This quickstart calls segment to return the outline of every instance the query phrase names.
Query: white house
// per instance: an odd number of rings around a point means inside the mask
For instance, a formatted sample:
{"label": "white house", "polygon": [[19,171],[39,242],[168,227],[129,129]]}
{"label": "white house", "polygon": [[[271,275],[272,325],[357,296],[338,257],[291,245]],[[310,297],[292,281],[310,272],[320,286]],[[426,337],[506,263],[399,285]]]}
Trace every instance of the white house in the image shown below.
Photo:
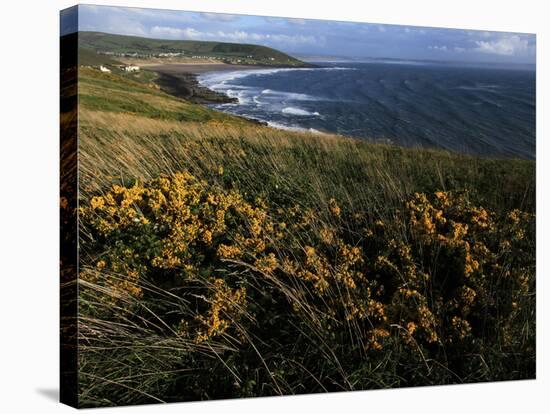
{"label": "white house", "polygon": [[100,67],[100,71],[103,72],[109,73],[112,71],[106,67],[102,65]]}
{"label": "white house", "polygon": [[130,66],[125,66],[124,69],[127,72],[136,72],[140,70],[140,68],[139,66],[129,65]]}

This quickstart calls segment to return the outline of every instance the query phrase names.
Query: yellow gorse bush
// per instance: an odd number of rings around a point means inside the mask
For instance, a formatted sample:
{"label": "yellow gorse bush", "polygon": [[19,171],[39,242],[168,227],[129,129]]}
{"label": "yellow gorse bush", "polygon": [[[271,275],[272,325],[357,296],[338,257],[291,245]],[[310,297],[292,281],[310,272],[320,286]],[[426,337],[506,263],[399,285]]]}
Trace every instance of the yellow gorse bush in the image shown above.
{"label": "yellow gorse bush", "polygon": [[200,343],[214,337],[222,334],[230,327],[232,322],[231,318],[238,316],[242,308],[246,302],[246,289],[242,287],[237,289],[233,289],[229,288],[223,279],[215,279],[211,288],[213,292],[211,304],[206,316],[199,316],[199,320],[205,329],[199,331],[195,339],[196,343]]}
{"label": "yellow gorse bush", "polygon": [[534,282],[534,263],[528,237],[535,217],[520,211],[513,211],[503,217],[469,202],[467,193],[437,192],[433,195],[414,194],[390,220],[370,217],[361,213],[348,214],[345,205],[332,198],[327,203],[332,223],[323,222],[323,212],[297,205],[271,206],[261,199],[249,200],[237,190],[227,190],[197,179],[186,171],[143,183],[135,183],[130,186],[113,185],[106,193],[93,197],[79,209],[86,249],[96,282],[99,274],[117,274],[116,282],[103,282],[111,288],[139,298],[148,294],[140,286],[140,281],[156,283],[190,299],[193,310],[177,319],[178,332],[200,343],[232,334],[245,314],[250,329],[261,322],[258,318],[275,303],[291,318],[297,318],[325,335],[341,335],[341,340],[353,343],[359,353],[383,351],[388,343],[401,342],[412,349],[435,349],[442,346],[471,346],[486,333],[485,328],[490,322],[492,331],[507,346],[518,340],[512,322]]}

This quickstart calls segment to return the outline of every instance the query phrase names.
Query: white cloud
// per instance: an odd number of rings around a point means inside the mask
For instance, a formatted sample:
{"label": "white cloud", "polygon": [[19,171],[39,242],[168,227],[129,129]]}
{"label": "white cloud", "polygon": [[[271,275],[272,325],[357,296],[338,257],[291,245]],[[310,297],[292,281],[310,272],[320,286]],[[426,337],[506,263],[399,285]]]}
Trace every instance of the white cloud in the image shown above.
{"label": "white cloud", "polygon": [[475,42],[476,46],[474,50],[478,52],[492,54],[509,56],[520,55],[524,55],[528,53],[530,48],[529,43],[527,39],[523,39],[518,35],[508,35],[498,39],[489,41],[479,40]]}
{"label": "white cloud", "polygon": [[[148,35],[148,31],[145,25],[138,21],[126,15],[112,14],[108,14],[105,16],[100,15],[100,19],[95,18],[95,16],[88,14],[79,14],[79,30],[86,31],[98,31],[125,35],[146,37]],[[95,6],[98,8],[102,6]]]}
{"label": "white cloud", "polygon": [[304,25],[308,22],[307,21],[306,19],[296,18],[287,18],[287,21],[292,24],[300,25]]}
{"label": "white cloud", "polygon": [[434,45],[432,46],[428,46],[428,49],[432,50],[441,51],[446,51],[448,50],[447,46],[443,45]]}
{"label": "white cloud", "polygon": [[410,34],[418,35],[419,34],[423,35],[427,33],[426,32],[425,30],[418,27],[404,27],[403,30],[405,33]]}
{"label": "white cloud", "polygon": [[154,26],[151,30],[151,35],[166,37],[176,39],[209,40],[229,41],[240,42],[293,45],[302,44],[315,44],[324,43],[324,38],[318,38],[314,36],[306,35],[265,34],[256,33],[237,30],[229,32],[219,31],[200,31],[190,27],[186,28],[178,28],[162,26]]}
{"label": "white cloud", "polygon": [[157,36],[167,37],[171,38],[194,39],[201,36],[202,33],[192,28],[187,28],[183,29],[163,26],[154,26],[151,30],[151,34]]}
{"label": "white cloud", "polygon": [[101,6],[89,4],[83,4],[78,6],[79,8],[79,12],[93,13],[95,14],[99,12],[99,7],[101,7]]}
{"label": "white cloud", "polygon": [[492,33],[488,31],[472,30],[469,30],[465,31],[466,35],[470,37],[485,38],[489,38],[493,35]]}
{"label": "white cloud", "polygon": [[239,17],[238,15],[215,13],[201,12],[203,13],[200,13],[201,17],[206,18],[204,19],[223,22],[229,22],[237,20]]}
{"label": "white cloud", "polygon": [[307,24],[307,20],[306,19],[298,18],[293,18],[273,17],[264,17],[264,18],[267,22],[272,23],[283,25],[286,24],[303,25]]}

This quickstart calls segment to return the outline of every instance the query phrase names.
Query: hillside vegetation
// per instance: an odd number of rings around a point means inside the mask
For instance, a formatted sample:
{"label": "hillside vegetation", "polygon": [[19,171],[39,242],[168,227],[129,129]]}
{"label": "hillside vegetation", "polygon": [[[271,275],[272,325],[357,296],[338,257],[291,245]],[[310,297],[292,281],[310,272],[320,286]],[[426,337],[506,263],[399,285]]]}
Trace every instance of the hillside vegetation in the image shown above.
{"label": "hillside vegetation", "polygon": [[235,64],[238,59],[240,64],[300,66],[308,66],[309,65],[282,52],[268,47],[252,44],[230,43],[212,41],[178,40],[155,39],[131,36],[109,34],[98,32],[89,32],[83,31],[78,34],[80,47],[97,53],[119,55],[130,55],[134,54],[144,57],[150,57],[162,54],[181,54],[185,57],[199,56],[204,57],[217,58],[230,61]]}
{"label": "hillside vegetation", "polygon": [[82,406],[90,406],[290,394],[528,378],[535,376],[535,163],[530,161],[484,159],[435,150],[389,146],[346,137],[276,130],[180,100],[144,83],[82,67],[79,72],[79,165],[80,187],[79,399]]}

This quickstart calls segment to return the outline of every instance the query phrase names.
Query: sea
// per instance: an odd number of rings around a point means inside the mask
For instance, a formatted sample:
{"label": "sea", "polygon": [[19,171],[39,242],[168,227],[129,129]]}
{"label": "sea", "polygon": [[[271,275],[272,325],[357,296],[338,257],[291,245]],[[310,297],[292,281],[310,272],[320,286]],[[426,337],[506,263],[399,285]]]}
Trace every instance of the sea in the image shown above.
{"label": "sea", "polygon": [[311,68],[273,68],[203,73],[197,79],[206,87],[238,99],[238,103],[211,105],[218,110],[262,121],[276,128],[346,135],[377,142],[442,149],[485,157],[536,159],[536,79],[534,65],[509,65],[503,66],[476,64],[395,60],[377,60],[358,63],[322,62]]}

